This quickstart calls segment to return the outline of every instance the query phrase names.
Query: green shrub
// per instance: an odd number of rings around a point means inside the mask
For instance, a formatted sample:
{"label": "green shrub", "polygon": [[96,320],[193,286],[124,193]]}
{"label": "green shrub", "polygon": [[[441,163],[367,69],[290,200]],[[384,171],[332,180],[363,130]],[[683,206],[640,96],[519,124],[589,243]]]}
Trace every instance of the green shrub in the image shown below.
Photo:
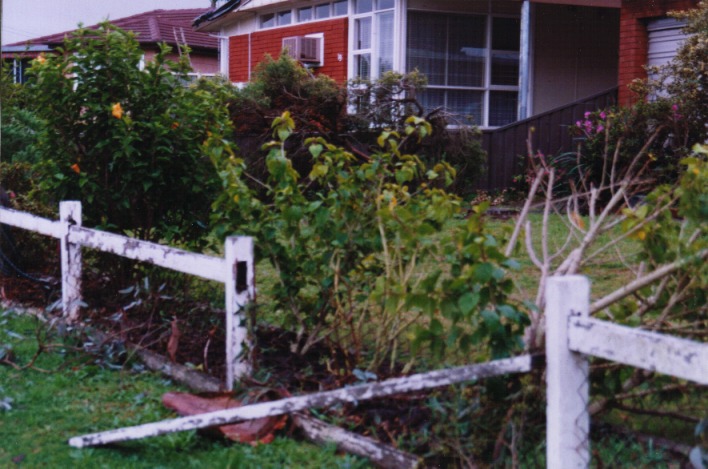
{"label": "green shrub", "polygon": [[202,89],[184,87],[181,80],[189,69],[185,59],[178,63],[167,60],[169,48],[164,44],[157,54],[141,68],[143,52],[132,34],[104,22],[96,31],[81,29],[66,39],[58,55],[37,58],[32,67],[29,91],[34,96],[33,109],[48,124],[38,143],[42,161],[35,167],[39,174],[38,196],[54,202],[71,199],[83,201],[86,224],[126,232],[142,239],[192,241],[201,238],[217,183],[212,167],[202,153],[202,143],[212,132],[220,134],[229,126],[224,107],[213,94]]}
{"label": "green shrub", "polygon": [[442,162],[428,170],[418,156],[400,152],[407,140],[425,138],[432,129],[426,121],[412,117],[407,120],[404,133],[383,132],[377,141],[378,149],[363,163],[350,153],[318,137],[305,142],[312,159],[312,169],[306,178],[297,173],[285,151],[286,139],[293,133],[294,123],[288,112],[273,122],[275,141],[267,145],[267,180],[260,181],[261,191],[252,190],[247,183],[252,177],[244,160],[215,147],[213,157],[225,189],[213,209],[219,237],[234,231],[255,236],[257,253],[272,262],[278,282],[266,293],[272,300],[272,313],[297,334],[291,350],[303,354],[315,344],[325,341],[347,352],[351,369],[362,365],[374,370],[385,364],[413,363],[409,345],[428,350],[440,358],[447,348],[466,351],[475,344],[482,356],[502,357],[521,347],[520,339],[527,318],[508,297],[513,286],[505,271],[513,266],[499,251],[496,240],[484,230],[481,207],[464,223],[457,224],[449,231],[448,221],[460,212],[460,198],[430,184],[454,179],[454,169]]}

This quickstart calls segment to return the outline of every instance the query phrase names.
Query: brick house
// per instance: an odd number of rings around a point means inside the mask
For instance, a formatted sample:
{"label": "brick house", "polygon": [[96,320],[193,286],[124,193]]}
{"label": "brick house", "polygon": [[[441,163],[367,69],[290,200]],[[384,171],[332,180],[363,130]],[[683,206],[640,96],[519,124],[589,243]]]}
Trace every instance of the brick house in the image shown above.
{"label": "brick house", "polygon": [[[171,59],[178,59],[178,45],[186,44],[191,48],[190,58],[195,74],[210,75],[219,73],[219,62],[218,39],[207,33],[192,30],[192,20],[207,9],[181,9],[179,10],[154,10],[110,21],[122,29],[136,33],[136,38],[144,52],[144,60],[149,60],[158,52],[160,43],[166,43],[172,47]],[[12,61],[15,81],[24,82],[24,73],[31,61],[41,53],[49,53],[57,47],[62,45],[65,37],[73,31],[69,31],[2,46],[2,61]],[[88,26],[88,29],[96,29],[98,25]]]}
{"label": "brick house", "polygon": [[302,62],[315,73],[324,73],[341,82],[357,78],[373,80],[388,70],[403,71],[418,70],[428,77],[428,89],[418,97],[427,109],[441,107],[473,118],[483,130],[483,145],[488,153],[488,177],[480,185],[488,190],[508,187],[519,168],[531,136],[531,145],[547,154],[559,154],[575,147],[567,128],[588,112],[616,103],[629,104],[632,98],[625,86],[636,78],[646,77],[645,65],[666,62],[674,53],[681,39],[681,25],[666,16],[669,11],[694,7],[698,0],[261,0],[221,0],[214,8],[194,19],[195,30],[218,34],[221,41],[221,72],[235,83],[245,83],[266,53],[276,58],[286,45],[297,48],[297,56],[307,46],[309,54]]}

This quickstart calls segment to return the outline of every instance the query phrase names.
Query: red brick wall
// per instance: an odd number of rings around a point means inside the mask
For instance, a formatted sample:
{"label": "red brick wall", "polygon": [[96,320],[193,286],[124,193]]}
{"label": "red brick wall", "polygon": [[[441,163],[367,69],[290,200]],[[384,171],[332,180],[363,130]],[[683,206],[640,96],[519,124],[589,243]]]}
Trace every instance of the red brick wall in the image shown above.
{"label": "red brick wall", "polygon": [[646,72],[644,68],[647,62],[648,42],[647,20],[666,16],[667,11],[682,10],[694,7],[699,0],[623,0],[621,9],[620,28],[619,73],[618,79],[619,89],[619,103],[625,105],[629,104],[635,98],[626,86],[637,78],[646,78]]}
{"label": "red brick wall", "polygon": [[283,37],[300,36],[320,33],[324,33],[324,66],[314,69],[316,74],[325,74],[340,82],[346,81],[347,71],[348,18],[340,18],[333,20],[305,23],[287,27],[258,31],[248,35],[231,36],[229,40],[229,77],[232,82],[245,82],[249,80],[249,41],[250,43],[250,70],[253,71],[259,62],[268,54],[275,58],[279,57],[282,47],[282,41]]}

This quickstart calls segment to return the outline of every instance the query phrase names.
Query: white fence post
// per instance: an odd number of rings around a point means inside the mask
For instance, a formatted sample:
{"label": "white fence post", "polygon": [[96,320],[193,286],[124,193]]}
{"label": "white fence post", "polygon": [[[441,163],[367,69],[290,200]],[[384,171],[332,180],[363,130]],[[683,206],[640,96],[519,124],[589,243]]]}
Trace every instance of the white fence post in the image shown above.
{"label": "white fence post", "polygon": [[82,222],[82,209],[81,202],[77,201],[62,201],[60,204],[60,221],[64,222],[65,231],[61,237],[61,260],[62,282],[62,307],[63,315],[69,323],[75,322],[78,318],[79,310],[81,302],[81,289],[82,259],[80,245],[69,242],[69,227],[72,225],[77,226],[81,226]]}
{"label": "white fence post", "polygon": [[227,272],[227,277],[225,283],[226,305],[226,390],[232,390],[234,380],[246,375],[250,372],[250,365],[247,354],[249,348],[246,323],[247,319],[245,314],[246,306],[255,296],[255,276],[253,246],[253,239],[249,237],[228,237],[225,242],[225,256]]}
{"label": "white fence post", "polygon": [[590,462],[589,441],[589,417],[587,410],[589,395],[589,367],[587,359],[580,354],[570,351],[568,347],[568,324],[571,316],[587,317],[589,308],[590,282],[586,277],[579,276],[550,277],[546,289],[546,356],[547,368],[546,372],[547,386],[547,468],[554,469],[587,468]]}

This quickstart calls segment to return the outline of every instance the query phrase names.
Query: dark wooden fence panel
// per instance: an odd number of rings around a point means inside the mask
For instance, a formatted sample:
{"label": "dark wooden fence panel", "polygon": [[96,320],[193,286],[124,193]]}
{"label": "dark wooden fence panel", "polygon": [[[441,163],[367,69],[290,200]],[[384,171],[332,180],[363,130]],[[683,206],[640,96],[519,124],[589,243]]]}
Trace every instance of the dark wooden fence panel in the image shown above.
{"label": "dark wooden fence panel", "polygon": [[603,92],[572,103],[493,130],[482,131],[482,144],[488,155],[488,169],[486,177],[476,182],[476,188],[484,190],[499,190],[512,186],[514,176],[523,173],[526,164],[527,142],[531,128],[531,147],[534,152],[539,151],[547,155],[558,154],[574,150],[573,138],[568,129],[577,121],[583,119],[585,112],[592,112],[617,104],[617,87]]}

